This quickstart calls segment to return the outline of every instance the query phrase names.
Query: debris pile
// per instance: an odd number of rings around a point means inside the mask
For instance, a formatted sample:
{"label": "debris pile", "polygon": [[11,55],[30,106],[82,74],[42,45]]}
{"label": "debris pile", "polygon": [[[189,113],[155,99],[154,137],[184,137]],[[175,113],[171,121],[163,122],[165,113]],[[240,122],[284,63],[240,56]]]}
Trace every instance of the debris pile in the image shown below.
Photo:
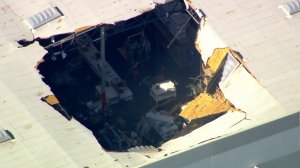
{"label": "debris pile", "polygon": [[[224,60],[229,52],[233,52],[227,48],[221,49],[223,48],[219,48],[214,50],[214,52],[207,62],[207,65],[203,66],[203,74],[201,79],[204,86],[203,92],[198,95],[193,101],[189,102],[181,112],[180,115],[181,116],[189,120],[189,121],[217,114],[231,110],[235,110],[234,106],[225,98],[222,92],[218,87],[218,80],[220,75],[219,71],[223,69],[222,68]],[[211,89],[213,87],[216,89]]]}
{"label": "debris pile", "polygon": [[182,122],[178,116],[164,114],[163,112],[151,112],[153,111],[146,113],[145,117],[141,120],[139,128],[138,128],[140,135],[142,135],[144,139],[150,142],[151,142],[151,144],[155,146],[159,146],[164,142],[172,138],[182,127],[183,122]]}
{"label": "debris pile", "polygon": [[234,110],[234,108],[231,104],[223,95],[220,91],[217,91],[214,95],[210,95],[207,93],[202,93],[195,99],[187,104],[187,105],[184,109],[179,115],[191,121],[192,120],[199,118],[205,117],[211,115],[220,113],[231,110]]}

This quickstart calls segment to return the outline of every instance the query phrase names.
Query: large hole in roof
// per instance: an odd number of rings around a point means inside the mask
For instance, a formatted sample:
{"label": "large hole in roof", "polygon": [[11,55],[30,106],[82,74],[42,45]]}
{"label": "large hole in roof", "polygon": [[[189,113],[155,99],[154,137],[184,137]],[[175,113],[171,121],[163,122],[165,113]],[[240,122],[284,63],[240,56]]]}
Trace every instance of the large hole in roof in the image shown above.
{"label": "large hole in roof", "polygon": [[[39,39],[40,44],[49,51],[44,57],[44,62],[37,67],[43,76],[43,81],[50,86],[52,91],[58,99],[64,111],[75,118],[92,131],[101,145],[108,150],[123,151],[132,147],[146,145],[158,146],[170,139],[182,128],[185,121],[178,114],[181,110],[181,105],[185,104],[194,98],[197,93],[190,86],[196,85],[193,78],[201,74],[200,69],[201,59],[194,43],[199,26],[186,10],[184,3],[174,1],[158,7],[154,10],[132,19],[112,25],[105,25],[106,37],[105,41],[106,51],[106,103],[107,107],[105,112],[102,111],[101,82],[101,66],[100,42],[99,38],[100,28],[92,29],[67,41],[57,46],[55,42],[70,36],[70,34],[53,36],[47,39]],[[158,90],[161,85],[165,89]]]}

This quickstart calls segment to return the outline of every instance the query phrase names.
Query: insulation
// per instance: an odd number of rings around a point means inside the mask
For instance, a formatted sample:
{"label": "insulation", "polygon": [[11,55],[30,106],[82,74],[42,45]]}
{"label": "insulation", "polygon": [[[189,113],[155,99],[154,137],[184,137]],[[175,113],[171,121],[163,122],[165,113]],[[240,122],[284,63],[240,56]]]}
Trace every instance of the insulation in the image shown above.
{"label": "insulation", "polygon": [[[214,50],[214,51],[211,57],[208,59],[207,64],[203,69],[205,77],[206,76],[209,78],[204,78],[203,81],[208,88],[204,89],[209,93],[201,93],[197,98],[190,102],[180,114],[182,117],[186,118],[191,121],[192,120],[216,114],[235,109],[232,105],[224,96],[220,89],[217,89],[217,86],[220,80],[226,80],[221,77],[226,78],[229,74],[231,69],[236,68],[237,64],[241,62],[241,60],[237,54],[233,51],[228,48],[218,48]],[[212,85],[214,85],[214,89],[210,92]],[[227,67],[223,65],[228,64]],[[225,72],[223,67],[223,66],[225,67]]]}
{"label": "insulation", "polygon": [[184,109],[179,115],[191,121],[192,120],[199,118],[205,117],[211,115],[221,113],[227,111],[234,110],[234,107],[232,107],[230,102],[225,99],[223,95],[220,91],[216,91],[215,95],[210,95],[206,93],[202,93],[195,99],[189,103],[187,105]]}
{"label": "insulation", "polygon": [[45,100],[45,102],[46,102],[50,105],[60,104],[59,103],[59,102],[57,98],[53,95],[48,95],[50,96],[47,96],[41,99]]}
{"label": "insulation", "polygon": [[215,73],[221,64],[223,60],[226,56],[227,54],[230,50],[227,48],[218,48],[214,50],[213,54],[208,60],[207,64],[209,68],[210,68],[213,73]]}

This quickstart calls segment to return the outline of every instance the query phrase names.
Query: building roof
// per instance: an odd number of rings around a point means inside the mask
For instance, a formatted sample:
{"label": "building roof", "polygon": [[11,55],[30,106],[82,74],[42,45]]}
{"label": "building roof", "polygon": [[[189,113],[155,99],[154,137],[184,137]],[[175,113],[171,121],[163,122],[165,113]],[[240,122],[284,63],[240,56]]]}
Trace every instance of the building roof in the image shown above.
{"label": "building roof", "polygon": [[[205,126],[184,137],[170,141],[163,145],[163,151],[159,153],[152,152],[151,159],[136,153],[108,153],[102,149],[91,132],[75,120],[68,121],[61,115],[45,103],[39,100],[43,97],[52,94],[49,87],[44,84],[38,72],[34,67],[46,52],[37,42],[26,47],[18,48],[17,40],[26,39],[31,40],[38,37],[47,37],[58,34],[72,32],[82,27],[110,23],[114,23],[134,17],[154,8],[157,2],[163,3],[167,1],[139,0],[91,0],[87,1],[81,0],[36,0],[10,1],[0,0],[0,21],[1,25],[0,38],[0,104],[0,129],[8,129],[15,135],[16,141],[1,143],[0,162],[2,167],[119,167],[126,164],[136,166],[163,158],[165,154],[176,154],[176,152],[190,149],[214,138],[240,131],[241,128],[247,128],[255,126],[255,121],[261,117],[267,120],[271,120],[266,112],[272,111],[277,116],[299,111],[300,87],[298,77],[300,73],[299,63],[300,43],[299,38],[300,20],[300,14],[294,14],[290,20],[276,7],[285,1],[281,0],[267,1],[242,0],[238,2],[233,0],[222,1],[216,0],[193,0],[194,5],[203,10],[207,17],[209,27],[219,39],[215,47],[229,47],[238,51],[242,54],[253,75],[258,79],[262,86],[257,86],[254,79],[246,70],[240,66],[233,79],[235,84],[242,80],[244,85],[255,86],[255,95],[250,89],[245,92],[231,92],[236,88],[232,86],[226,89],[224,95],[233,99],[243,94],[253,98],[259,97],[263,100],[269,101],[267,105],[256,102],[246,104],[238,99],[234,101],[240,107],[257,113],[250,115],[252,120],[245,120],[245,114],[238,112],[230,112]],[[28,18],[52,6],[59,7],[64,16],[54,20],[32,32],[23,22]],[[114,157],[122,158],[120,162],[116,161]],[[213,53],[209,51],[204,51],[208,55]]]}
{"label": "building roof", "polygon": [[[40,37],[48,37],[56,34],[60,34],[69,32],[73,32],[77,29],[87,26],[92,26],[100,24],[114,24],[114,23],[132,18],[153,9],[156,5],[156,0],[103,0],[100,2],[96,0],[90,0],[86,1],[82,0],[63,0],[59,1],[43,0],[25,0],[21,2],[15,0],[7,1],[1,0],[0,3],[1,10],[0,15],[0,19],[2,24],[2,28],[0,38],[1,40],[6,39],[9,41],[19,40],[24,38],[29,39]],[[63,13],[63,17],[52,21],[45,26],[39,28],[32,34],[28,27],[24,24],[25,20],[34,15],[51,7],[56,7]],[[164,1],[160,2],[157,1],[157,3],[164,3]]]}
{"label": "building roof", "polygon": [[[236,134],[240,134],[246,130],[288,115],[300,111],[300,81],[298,77],[300,74],[299,64],[300,60],[297,55],[300,55],[300,13],[295,13],[289,20],[285,15],[277,6],[288,1],[281,0],[269,1],[265,0],[261,1],[256,1],[252,0],[248,1],[242,0],[238,1],[232,0],[227,1],[213,0],[191,0],[192,6],[203,11],[206,16],[204,23],[198,33],[197,46],[201,51],[201,55],[205,63],[217,48],[229,48],[238,51],[242,57],[247,69],[243,64],[236,67],[225,80],[218,84],[226,98],[233,103],[235,107],[245,112],[245,116],[238,112],[229,113],[205,125],[189,134],[170,141],[162,145],[163,153],[169,156],[173,154],[178,156],[182,154],[189,153],[196,147],[208,142],[219,139]],[[299,134],[296,135],[293,140],[299,141]],[[299,146],[294,144],[293,148],[299,151]],[[238,157],[238,154],[228,153],[226,157],[232,154]],[[284,155],[284,153],[277,152],[276,155]],[[243,158],[248,163],[252,162],[246,158]],[[281,144],[286,147],[290,144]],[[185,158],[189,160],[192,156]],[[195,167],[194,163],[188,163],[192,165]],[[208,164],[203,164],[205,168]],[[264,158],[265,163],[268,159]]]}
{"label": "building roof", "polygon": [[238,1],[232,0],[225,1],[213,0],[193,0],[193,4],[203,11],[207,16],[207,22],[216,35],[221,40],[214,43],[219,44],[214,47],[228,47],[240,52],[253,74],[258,80],[281,105],[290,113],[296,112],[300,110],[300,66],[299,64],[300,60],[300,36],[300,13],[293,14],[290,19],[277,7],[290,0],[275,0],[271,1],[265,0],[260,1],[250,0],[242,0]]}
{"label": "building roof", "polygon": [[1,93],[0,100],[1,104],[0,109],[1,113],[0,126],[2,129],[6,129],[12,132],[15,137],[15,141],[1,143],[0,157],[1,167],[85,167],[111,166],[118,166],[114,159],[105,152],[94,137],[91,131],[84,127],[76,120],[67,121],[63,116],[48,105],[40,100],[44,96],[52,94],[49,87],[44,84],[38,72],[34,67],[37,61],[41,59],[46,52],[37,42],[27,47],[21,48],[17,48],[9,43],[1,46],[0,67],[0,89]]}
{"label": "building roof", "polygon": [[[0,98],[0,128],[9,130],[15,137],[15,141],[1,143],[0,157],[1,167],[81,167],[120,167],[121,165],[102,148],[93,135],[91,131],[86,128],[74,119],[68,121],[60,114],[40,99],[45,96],[53,94],[48,86],[42,81],[42,77],[35,68],[38,61],[42,59],[46,52],[37,42],[25,47],[18,45],[17,41],[23,39],[32,40],[38,37],[47,37],[58,34],[72,32],[85,26],[91,26],[101,24],[111,24],[134,17],[154,8],[156,4],[153,0],[103,0],[99,1],[93,0],[86,1],[82,0],[38,0],[10,1],[0,0],[0,23],[1,27],[0,36],[0,89],[1,93]],[[63,14],[63,17],[58,18],[39,28],[33,31],[23,23],[28,18],[50,7],[58,7]],[[133,160],[129,165],[136,164]],[[130,156],[129,152],[126,156]]]}
{"label": "building roof", "polygon": [[[148,168],[167,167],[174,167],[195,168],[199,167],[204,168],[230,168],[234,167],[255,168],[277,168],[286,167],[297,168],[300,164],[299,155],[300,157],[299,142],[299,138],[300,134],[299,129],[299,112],[279,119],[262,125],[242,132],[238,134],[228,136],[222,139],[214,138],[215,142],[211,139],[206,141],[198,141],[201,145],[198,146],[180,153],[178,152],[169,158],[170,154],[163,160],[157,161],[144,167]],[[197,139],[191,139],[192,142]],[[201,135],[205,135],[206,133]]]}

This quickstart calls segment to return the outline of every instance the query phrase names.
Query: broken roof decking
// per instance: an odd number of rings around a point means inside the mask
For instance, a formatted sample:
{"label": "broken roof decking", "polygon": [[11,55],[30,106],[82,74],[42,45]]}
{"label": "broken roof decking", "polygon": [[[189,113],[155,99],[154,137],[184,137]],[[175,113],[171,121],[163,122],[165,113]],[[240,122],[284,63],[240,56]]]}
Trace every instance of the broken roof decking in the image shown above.
{"label": "broken roof decking", "polygon": [[[277,6],[289,0],[279,0],[273,1],[267,0],[257,1],[253,0],[249,1],[245,0],[231,0],[227,1],[213,0],[206,1],[198,0],[193,0],[194,5],[203,10],[207,17],[206,27],[202,29],[215,37],[207,41],[203,42],[206,50],[201,53],[206,58],[212,54],[214,48],[219,48],[228,47],[240,52],[245,59],[248,66],[253,74],[259,81],[270,93],[275,99],[281,103],[288,113],[296,112],[300,110],[300,56],[300,13],[294,14],[291,19],[286,18],[284,13]],[[210,40],[215,38],[216,41]]]}
{"label": "broken roof decking", "polygon": [[[258,34],[261,36],[247,35],[253,33],[252,30],[247,31],[248,27],[252,27],[256,24],[252,22],[251,17],[255,17],[261,13],[267,12],[274,8],[265,8],[261,10],[256,10],[257,6],[269,7],[273,2],[261,1],[263,2],[245,1],[242,3],[252,3],[258,5],[244,12],[253,14],[243,18],[244,8],[241,12],[238,7],[234,5],[234,1],[208,1],[195,0],[192,2],[208,16],[204,25],[198,33],[197,48],[201,50],[202,57],[205,63],[217,48],[231,48],[240,52],[241,56],[246,57],[247,62],[235,68],[228,77],[219,85],[226,98],[232,102],[236,108],[243,110],[246,113],[232,113],[224,115],[187,135],[167,142],[161,147],[165,153],[170,154],[177,152],[179,153],[183,151],[198,145],[194,142],[200,140],[205,136],[206,142],[209,138],[223,137],[229,134],[236,134],[242,131],[276,119],[287,115],[291,113],[297,112],[299,104],[295,103],[300,101],[297,99],[292,107],[297,109],[295,111],[281,103],[278,96],[274,96],[272,90],[264,87],[265,83],[258,78],[259,80],[256,79],[259,68],[260,76],[264,75],[267,79],[271,79],[275,77],[265,72],[270,72],[268,66],[284,77],[283,70],[269,63],[271,56],[265,57],[265,51],[274,52],[282,48],[276,48],[270,44],[272,40],[266,42],[268,45],[260,49],[247,48],[245,45],[265,45],[261,38],[264,34]],[[282,54],[277,61],[284,63],[288,60],[292,61],[296,56],[292,56],[281,53]],[[277,26],[269,27],[269,32],[283,31],[285,27],[293,26],[286,22],[282,28],[283,30],[273,30]],[[293,42],[287,43],[284,47],[289,47],[297,53],[300,53],[298,49],[294,46]],[[294,29],[294,36],[290,35],[290,39],[299,42],[299,36]],[[226,16],[237,10],[240,12],[232,15],[236,20]],[[263,17],[260,22],[268,22],[270,18]],[[259,64],[259,60],[265,60],[264,64]],[[296,68],[292,74],[300,73]],[[235,120],[236,124],[226,126]],[[283,17],[282,20],[286,18],[278,13],[277,17]],[[241,39],[243,32],[246,38]],[[249,57],[253,57],[252,64],[250,64],[251,60]],[[290,68],[285,63],[284,68]],[[300,93],[295,94],[300,98]],[[295,146],[295,149],[299,149],[299,146]],[[228,10],[235,7],[238,9]],[[278,41],[283,42],[279,37]],[[273,38],[278,37],[273,34]],[[278,89],[282,89],[280,84]],[[297,64],[299,61],[294,60]],[[282,96],[290,96],[284,94]],[[252,56],[248,51],[251,51]],[[238,114],[237,116],[231,114]],[[284,90],[280,91],[284,93]],[[256,57],[258,55],[261,57]]]}
{"label": "broken roof decking", "polygon": [[217,93],[215,94],[219,94],[217,99],[214,95],[210,95],[206,93],[200,93],[200,95],[190,102],[185,106],[184,110],[181,111],[179,115],[189,120],[190,121],[208,116],[222,113],[226,111],[232,110],[236,110],[231,106],[230,102],[227,101],[222,94],[223,93]]}

